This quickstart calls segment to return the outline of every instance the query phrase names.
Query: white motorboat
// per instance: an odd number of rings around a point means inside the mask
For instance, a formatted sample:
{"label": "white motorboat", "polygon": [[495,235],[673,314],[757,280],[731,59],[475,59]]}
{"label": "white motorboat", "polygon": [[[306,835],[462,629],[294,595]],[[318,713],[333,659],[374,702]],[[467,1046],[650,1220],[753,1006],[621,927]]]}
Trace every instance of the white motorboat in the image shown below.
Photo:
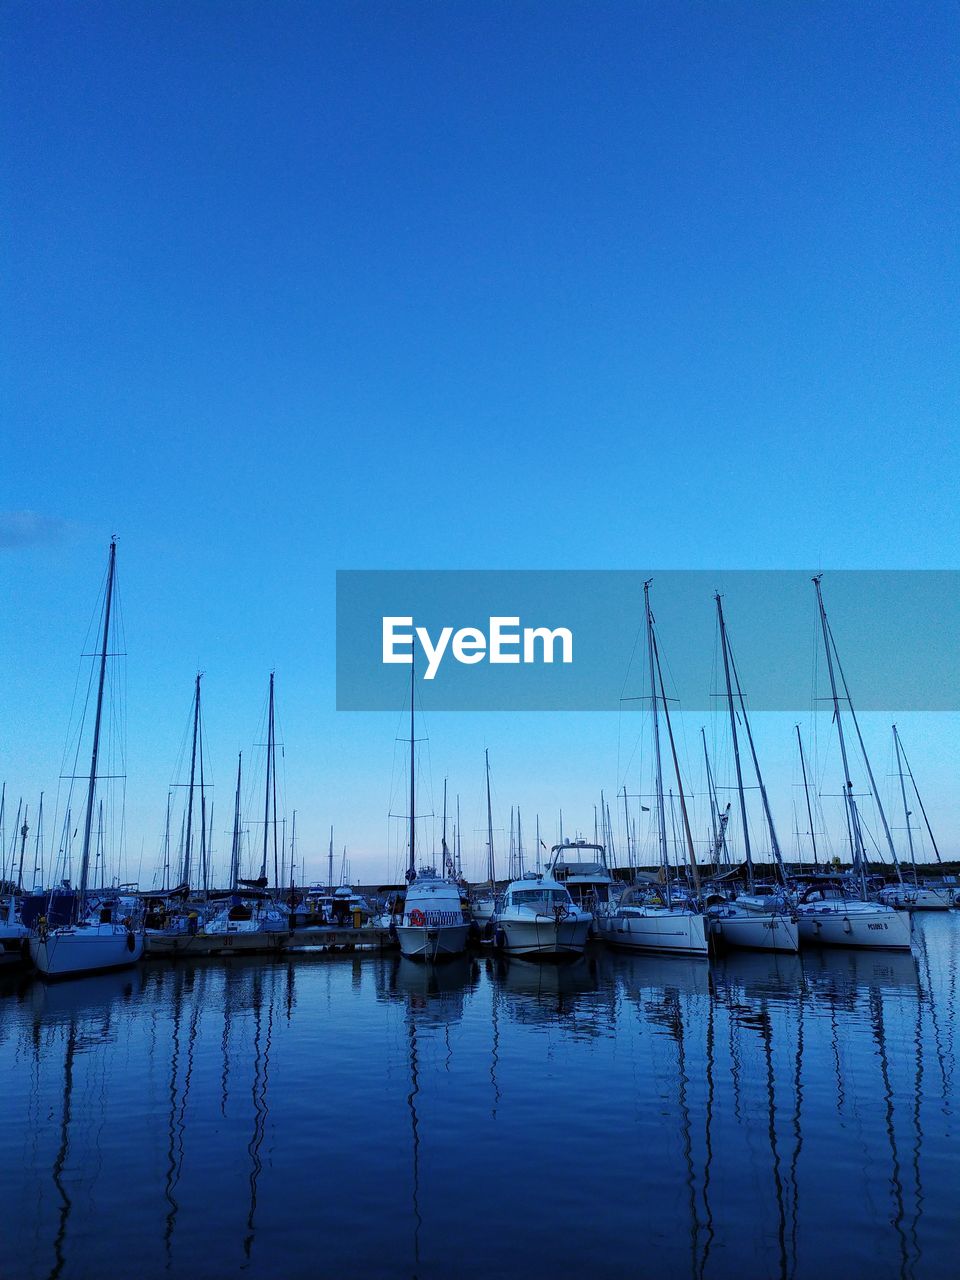
{"label": "white motorboat", "polygon": [[502,904],[496,916],[496,939],[508,954],[520,956],[556,957],[583,953],[593,921],[593,915],[575,902],[569,890],[550,874],[530,873],[522,879],[511,882],[505,890]]}
{"label": "white motorboat", "polygon": [[431,868],[419,870],[407,890],[402,919],[397,925],[397,935],[402,955],[412,958],[431,960],[462,954],[466,949],[469,924],[462,911],[460,886],[454,881],[442,878]]}
{"label": "white motorboat", "polygon": [[851,893],[841,881],[827,881],[808,885],[797,906],[800,942],[807,946],[854,947],[881,949],[909,950],[911,945],[911,918],[908,912],[882,903],[867,901]]}
{"label": "white motorboat", "polygon": [[109,653],[111,614],[115,588],[116,542],[111,541],[102,617],[102,638],[99,655],[99,669],[90,772],[88,780],[79,888],[73,902],[70,922],[50,929],[45,915],[40,918],[29,942],[31,958],[42,976],[52,979],[122,968],[137,962],[142,954],[144,942],[142,929],[135,929],[131,918],[118,919],[118,904],[103,904],[90,910],[88,890],[92,823],[94,813],[107,660]]}
{"label": "white motorboat", "polygon": [[598,931],[603,941],[613,946],[634,951],[670,953],[708,957],[708,918],[685,900],[669,901],[658,892],[652,893],[644,887],[635,887],[627,890],[614,910],[598,919]]}
{"label": "white motorboat", "polygon": [[553,877],[568,889],[573,900],[579,907],[596,915],[606,910],[617,895],[615,881],[607,865],[605,845],[597,843],[589,843],[581,838],[571,842],[568,838],[552,848],[550,866]]}

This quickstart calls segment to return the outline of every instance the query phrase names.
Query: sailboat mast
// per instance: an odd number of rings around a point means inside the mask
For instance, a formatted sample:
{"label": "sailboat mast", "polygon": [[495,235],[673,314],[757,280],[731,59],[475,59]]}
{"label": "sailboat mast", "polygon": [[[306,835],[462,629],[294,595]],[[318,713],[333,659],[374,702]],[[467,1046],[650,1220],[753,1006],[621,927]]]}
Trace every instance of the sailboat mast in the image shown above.
{"label": "sailboat mast", "polygon": [[170,846],[170,812],[171,794],[168,789],[166,809],[164,845],[163,881],[162,886],[165,893],[169,888]]}
{"label": "sailboat mast", "polygon": [[786,874],[780,846],[775,827],[773,816],[761,770],[743,694],[735,659],[731,652],[730,659],[740,708],[746,733],[757,783],[759,788],[773,854],[782,880],[786,884]]}
{"label": "sailboat mast", "polygon": [[729,717],[734,753],[739,803],[741,815],[745,856],[749,891],[753,893],[754,873],[739,746],[736,717],[731,680],[728,648],[721,596],[716,592],[715,598],[721,641]]}
{"label": "sailboat mast", "polygon": [[808,817],[814,862],[814,871],[816,872],[819,866],[812,810],[802,741],[799,723],[795,726],[797,736],[806,806]]}
{"label": "sailboat mast", "polygon": [[460,805],[459,793],[456,798],[456,831],[455,835],[456,855],[456,875],[459,880],[462,876],[462,843],[461,828]]}
{"label": "sailboat mast", "polygon": [[627,793],[625,783],[623,789],[624,813],[626,834],[627,860],[628,866],[632,871],[634,863],[633,848],[631,838],[630,824]]}
{"label": "sailboat mast", "polygon": [[273,766],[273,731],[274,709],[274,673],[271,671],[269,681],[267,753],[262,857],[260,871],[260,879],[265,881],[267,872],[267,860],[269,840],[269,823],[271,792],[271,774]]}
{"label": "sailboat mast", "polygon": [[20,831],[20,852],[17,879],[17,891],[22,893],[23,885],[23,868],[26,842],[29,828],[27,820],[28,816],[29,806],[24,807],[23,816],[23,821]]}
{"label": "sailboat mast", "polygon": [[679,761],[667,701],[658,651],[654,637],[654,651],[661,694],[663,699],[664,715],[678,789],[678,795],[692,881],[695,892],[699,894],[700,882],[688,812],[679,766]]}
{"label": "sailboat mast", "polygon": [[104,690],[108,649],[108,643],[115,575],[116,541],[112,540],[110,546],[104,616],[97,698],[84,830],[79,891],[75,905],[76,919],[82,915],[87,887],[91,832],[95,800]]}
{"label": "sailboat mast", "polygon": [[519,873],[519,877],[522,879],[524,875],[524,865],[522,839],[521,815],[519,805],[517,808],[517,854]]}
{"label": "sailboat mast", "polygon": [[407,875],[408,883],[412,883],[416,878],[415,821],[415,668],[413,655],[411,653],[410,712],[410,766],[409,857]]}
{"label": "sailboat mast", "polygon": [[[199,740],[200,803],[200,822],[201,826],[200,841],[201,883],[205,898],[208,891],[208,854],[207,815],[203,750],[203,738],[202,731],[198,734]],[[199,682],[197,708],[199,725]]]}
{"label": "sailboat mast", "polygon": [[[931,826],[910,765],[904,749],[900,741],[900,752],[912,784],[913,788],[938,863],[943,863]],[[899,733],[897,736],[899,742]]]}
{"label": "sailboat mast", "polygon": [[489,750],[485,749],[486,794],[488,826],[488,875],[491,892],[495,886],[495,868],[493,834],[492,811],[490,781]]}
{"label": "sailboat mast", "polygon": [[661,861],[665,878],[665,889],[668,907],[671,903],[670,872],[667,842],[666,817],[664,802],[658,702],[655,666],[653,617],[649,601],[649,587],[652,580],[648,579],[644,584],[644,600],[648,645],[649,670],[654,746],[655,772],[655,787],[657,808],[658,833]]}
{"label": "sailboat mast", "polygon": [[238,763],[231,851],[230,888],[235,892],[238,886],[241,854],[241,787],[242,765],[242,750],[238,755]]}
{"label": "sailboat mast", "polygon": [[328,853],[328,883],[331,893],[333,889],[333,852],[334,828],[331,824],[330,833],[330,837]]}
{"label": "sailboat mast", "polygon": [[192,740],[191,763],[186,822],[186,832],[181,873],[181,883],[189,887],[191,867],[193,808],[200,712],[200,690],[201,672],[196,675]]}
{"label": "sailboat mast", "polygon": [[914,884],[918,884],[915,852],[910,821],[911,813],[908,806],[898,733],[895,723],[892,727],[900,786],[907,833],[911,865],[913,870]]}
{"label": "sailboat mast", "polygon": [[42,886],[43,872],[42,864],[43,846],[42,828],[44,792],[41,791],[40,796],[36,829],[33,884],[35,890]]}
{"label": "sailboat mast", "polygon": [[859,876],[863,895],[866,899],[865,858],[852,792],[853,784],[851,778],[840,711],[829,632],[821,590],[821,574],[813,577],[826,656],[834,711],[845,781],[844,794],[846,802],[849,835],[855,868]]}

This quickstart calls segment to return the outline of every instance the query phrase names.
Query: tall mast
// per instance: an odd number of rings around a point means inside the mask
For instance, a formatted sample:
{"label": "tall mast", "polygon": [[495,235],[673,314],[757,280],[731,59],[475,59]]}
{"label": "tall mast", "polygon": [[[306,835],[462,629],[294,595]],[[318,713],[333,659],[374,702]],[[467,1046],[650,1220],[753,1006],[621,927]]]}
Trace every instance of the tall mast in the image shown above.
{"label": "tall mast", "polygon": [[415,673],[414,657],[411,653],[410,712],[410,798],[409,823],[409,858],[406,879],[411,884],[416,878],[415,825]]}
{"label": "tall mast", "polygon": [[461,829],[460,806],[460,798],[458,793],[456,800],[456,831],[455,835],[456,855],[456,872],[458,880],[462,875],[462,846]]}
{"label": "tall mast", "polygon": [[667,843],[666,818],[664,800],[657,689],[655,667],[653,617],[649,601],[649,589],[652,578],[644,582],[644,599],[648,646],[650,689],[651,696],[655,767],[655,787],[657,807],[658,832],[661,860],[665,878],[665,888],[668,907],[671,903],[670,870]]}
{"label": "tall mast", "polygon": [[241,787],[242,765],[242,750],[238,755],[237,779],[235,796],[234,817],[231,848],[230,886],[231,890],[236,891],[239,879],[241,852]]}
{"label": "tall mast", "polygon": [[[208,855],[207,814],[203,750],[203,738],[202,730],[199,734],[200,797],[200,823],[201,827],[200,840],[201,884],[205,898],[208,891]],[[197,709],[199,723],[199,681],[196,694],[198,694]]]}
{"label": "tall mast", "polygon": [[328,878],[329,888],[332,893],[333,889],[333,854],[334,828],[331,824],[330,833],[330,838],[328,852]]}
{"label": "tall mast", "polygon": [[519,805],[517,808],[517,854],[519,877],[522,879],[524,875],[524,867],[522,838],[521,815]]}
{"label": "tall mast", "polygon": [[195,684],[194,710],[192,738],[191,764],[186,821],[186,831],[181,872],[181,883],[189,887],[191,867],[193,808],[200,712],[200,689],[201,673],[197,673]]}
{"label": "tall mast", "polygon": [[38,811],[35,841],[34,875],[33,880],[34,889],[42,887],[43,871],[42,864],[43,846],[42,829],[44,792],[41,791]]}
{"label": "tall mast", "polygon": [[892,727],[900,786],[908,840],[910,858],[914,879],[914,885],[918,884],[915,852],[910,821],[911,813],[908,806],[898,733],[895,723]]}
{"label": "tall mast", "polygon": [[834,651],[837,667],[857,737],[862,759],[865,767],[876,806],[884,831],[888,847],[898,878],[902,884],[902,877],[899,860],[893,840],[892,835],[864,742],[855,709],[829,624],[826,625]]}
{"label": "tall mast", "polygon": [[921,797],[910,765],[904,749],[899,739],[899,734],[894,727],[898,739],[900,752],[912,784],[914,792],[922,814],[938,864],[943,862]]}
{"label": "tall mast", "polygon": [[20,828],[20,852],[17,879],[17,891],[21,893],[23,886],[23,870],[25,847],[29,828],[27,820],[29,805],[24,808],[23,815],[23,822]]}
{"label": "tall mast", "polygon": [[753,864],[738,739],[737,728],[730,671],[729,656],[725,624],[720,593],[716,593],[715,597],[721,641],[729,717],[734,753],[740,811],[741,815],[748,884],[749,890],[753,892],[754,880]]}
{"label": "tall mast", "polygon": [[495,885],[495,867],[493,833],[492,810],[490,783],[489,750],[485,748],[486,793],[488,826],[488,876],[492,892]]}
{"label": "tall mast", "polygon": [[98,761],[102,720],[102,711],[107,659],[109,633],[115,574],[116,544],[115,538],[110,544],[108,573],[104,612],[104,623],[102,639],[97,699],[84,829],[79,892],[75,904],[76,919],[82,915],[87,888],[91,832],[95,800]]}
{"label": "tall mast", "polygon": [[626,835],[627,860],[628,868],[633,869],[634,860],[633,855],[633,849],[631,838],[629,812],[626,785],[624,784],[623,790],[624,812]]}
{"label": "tall mast", "polygon": [[772,813],[755,746],[735,659],[730,652],[730,660],[739,703],[757,782],[759,788],[773,854],[783,882],[786,883],[786,874],[779,842]]}
{"label": "tall mast", "polygon": [[443,799],[442,826],[442,856],[443,872],[444,876],[452,872],[454,869],[451,863],[448,852],[446,835],[447,831],[447,791],[448,781],[446,777],[444,778]]}
{"label": "tall mast", "polygon": [[295,852],[296,824],[297,811],[293,809],[290,848],[290,899],[289,903],[291,910],[293,909]]}
{"label": "tall mast", "polygon": [[821,574],[812,579],[815,588],[827,662],[833,704],[844,775],[844,788],[851,850],[855,869],[860,879],[862,895],[866,899],[865,854],[852,792],[853,786],[851,778],[842,723],[831,649],[830,636],[821,591]]}
{"label": "tall mast", "polygon": [[514,809],[511,805],[510,814],[510,831],[509,842],[508,865],[509,868],[508,875],[511,880],[516,878],[516,851],[514,821]]}
{"label": "tall mast", "polygon": [[539,815],[538,813],[536,816],[536,870],[539,874],[542,868],[541,847],[541,841]]}
{"label": "tall mast", "polygon": [[814,871],[816,872],[819,866],[812,810],[802,741],[799,723],[796,728],[805,797],[814,862]]}
{"label": "tall mast", "polygon": [[699,893],[700,883],[689,817],[679,766],[678,756],[669,712],[658,651],[654,636],[654,651],[661,694],[663,699],[664,715],[678,789],[678,795],[682,818],[685,839],[692,881],[695,892]]}
{"label": "tall mast", "polygon": [[262,857],[260,872],[260,879],[265,881],[267,873],[267,862],[269,838],[269,825],[272,772],[274,765],[273,739],[274,731],[274,673],[271,671],[269,681],[268,711],[268,727],[266,773],[263,840]]}
{"label": "tall mast", "polygon": [[168,790],[166,809],[164,844],[163,882],[162,887],[165,892],[169,889],[170,851],[170,816],[171,792]]}
{"label": "tall mast", "polygon": [[719,839],[718,824],[718,808],[713,781],[705,735],[705,728],[701,725],[701,735],[705,765],[713,842],[712,847],[714,851],[715,862],[718,862],[721,843]]}

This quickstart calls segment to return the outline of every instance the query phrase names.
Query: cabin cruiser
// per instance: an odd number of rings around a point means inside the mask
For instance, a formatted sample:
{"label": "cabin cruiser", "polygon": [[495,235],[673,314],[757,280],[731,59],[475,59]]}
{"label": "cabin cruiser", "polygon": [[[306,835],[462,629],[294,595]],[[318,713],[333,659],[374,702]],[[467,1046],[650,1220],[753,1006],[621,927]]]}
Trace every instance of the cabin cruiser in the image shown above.
{"label": "cabin cruiser", "polygon": [[289,915],[286,908],[276,903],[268,895],[258,896],[236,893],[205,923],[204,930],[207,934],[217,935],[270,933],[287,932],[290,927]]}
{"label": "cabin cruiser", "polygon": [[341,885],[334,889],[316,885],[303,890],[301,899],[290,913],[290,927],[295,929],[335,926],[358,926],[370,920],[372,913],[369,905],[363,897],[348,885]]}
{"label": "cabin cruiser", "polygon": [[576,902],[568,888],[551,874],[529,873],[521,879],[508,883],[496,919],[496,938],[505,951],[510,955],[552,957],[583,954],[593,921],[592,913]]}
{"label": "cabin cruiser", "polygon": [[610,945],[636,951],[663,952],[708,957],[709,920],[693,901],[680,894],[664,892],[663,887],[637,885],[627,890],[613,910],[598,919],[599,936]]}
{"label": "cabin cruiser", "polygon": [[440,877],[434,868],[421,868],[410,881],[405,896],[403,915],[395,927],[402,955],[431,961],[465,952],[469,925],[462,908],[460,886],[456,881]]}
{"label": "cabin cruiser", "polygon": [[883,903],[868,901],[852,892],[842,880],[834,878],[810,883],[801,895],[797,909],[801,945],[856,947],[883,949],[909,950],[911,943],[911,919],[908,912]]}
{"label": "cabin cruiser", "polygon": [[605,847],[601,844],[593,844],[579,838],[571,843],[569,839],[551,849],[550,871],[555,880],[566,887],[577,906],[595,915],[606,911],[619,895],[617,885],[607,865]]}

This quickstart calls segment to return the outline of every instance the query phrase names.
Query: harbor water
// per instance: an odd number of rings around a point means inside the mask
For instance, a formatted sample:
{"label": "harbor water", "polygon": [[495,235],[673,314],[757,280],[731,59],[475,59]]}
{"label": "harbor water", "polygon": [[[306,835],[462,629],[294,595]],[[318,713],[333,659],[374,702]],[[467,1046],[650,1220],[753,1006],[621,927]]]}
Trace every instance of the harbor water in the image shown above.
{"label": "harbor water", "polygon": [[955,1118],[960,920],[952,913],[916,919],[913,953],[740,954],[718,961],[619,955],[599,950],[564,966],[478,957],[430,967],[391,954],[145,963],[133,970],[49,986],[23,975],[0,980],[0,1068],[4,1094],[0,1138],[0,1275],[7,1278],[134,1276],[214,1280],[237,1273],[252,1277],[652,1277],[939,1277],[955,1274],[960,1143]]}

